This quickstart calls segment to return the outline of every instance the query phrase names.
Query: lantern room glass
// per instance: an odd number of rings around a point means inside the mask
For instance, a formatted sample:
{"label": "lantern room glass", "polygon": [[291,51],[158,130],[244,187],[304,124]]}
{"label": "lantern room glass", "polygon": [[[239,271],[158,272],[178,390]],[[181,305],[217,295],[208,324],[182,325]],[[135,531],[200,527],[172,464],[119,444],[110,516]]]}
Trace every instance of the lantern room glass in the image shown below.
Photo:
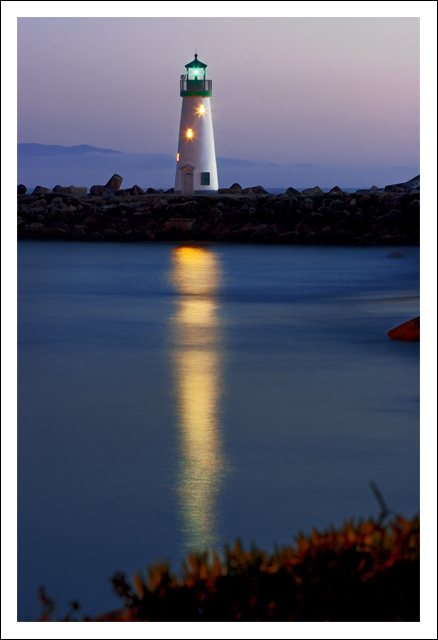
{"label": "lantern room glass", "polygon": [[189,71],[187,75],[189,80],[204,80],[205,78],[205,69],[201,67],[188,67],[187,71]]}

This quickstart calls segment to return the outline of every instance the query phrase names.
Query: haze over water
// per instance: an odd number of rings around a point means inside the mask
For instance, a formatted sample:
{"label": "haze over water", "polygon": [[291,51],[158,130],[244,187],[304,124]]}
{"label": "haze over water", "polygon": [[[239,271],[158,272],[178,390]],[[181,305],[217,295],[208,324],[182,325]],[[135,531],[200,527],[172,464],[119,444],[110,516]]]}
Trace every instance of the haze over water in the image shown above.
{"label": "haze over water", "polygon": [[252,543],[267,548],[291,543],[296,532],[342,524],[343,518],[377,516],[379,509],[368,483],[374,479],[392,510],[411,517],[419,510],[419,344],[390,342],[385,333],[392,327],[419,314],[419,248],[399,247],[402,257],[387,257],[393,248],[356,248],[146,244],[106,244],[21,242],[18,246],[18,540],[19,620],[38,616],[37,588],[42,583],[57,603],[60,616],[76,598],[90,616],[118,605],[107,579],[118,569],[128,576],[160,559],[171,559],[174,572],[189,549],[218,547],[240,535],[245,547]]}

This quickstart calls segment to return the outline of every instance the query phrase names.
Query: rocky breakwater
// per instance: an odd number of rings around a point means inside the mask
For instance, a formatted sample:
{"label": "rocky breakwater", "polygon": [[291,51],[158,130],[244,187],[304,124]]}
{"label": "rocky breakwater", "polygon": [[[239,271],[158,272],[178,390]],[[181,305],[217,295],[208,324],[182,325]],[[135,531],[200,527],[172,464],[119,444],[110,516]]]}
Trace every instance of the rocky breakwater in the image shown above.
{"label": "rocky breakwater", "polygon": [[129,189],[120,189],[122,177],[115,176],[104,186],[95,185],[89,192],[73,187],[36,188],[30,195],[22,184],[18,189],[18,239],[48,239],[82,241],[213,241],[290,244],[321,244],[366,246],[383,245],[418,244],[420,236],[420,199],[419,176],[405,183],[349,193],[336,186],[327,192],[317,187],[299,191],[291,187],[279,195],[270,194],[262,187],[241,188],[237,183],[215,195],[197,196],[174,195],[172,191],[143,190],[136,185]]}

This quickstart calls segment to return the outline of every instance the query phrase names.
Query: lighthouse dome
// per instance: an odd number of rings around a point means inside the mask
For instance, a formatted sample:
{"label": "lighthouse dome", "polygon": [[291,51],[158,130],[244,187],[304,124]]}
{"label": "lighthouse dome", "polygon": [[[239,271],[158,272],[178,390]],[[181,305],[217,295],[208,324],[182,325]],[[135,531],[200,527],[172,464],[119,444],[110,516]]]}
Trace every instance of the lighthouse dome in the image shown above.
{"label": "lighthouse dome", "polygon": [[200,68],[204,68],[204,69],[208,66],[197,59],[197,55],[195,52],[195,59],[191,62],[186,65],[185,64],[186,69],[193,68],[193,69]]}

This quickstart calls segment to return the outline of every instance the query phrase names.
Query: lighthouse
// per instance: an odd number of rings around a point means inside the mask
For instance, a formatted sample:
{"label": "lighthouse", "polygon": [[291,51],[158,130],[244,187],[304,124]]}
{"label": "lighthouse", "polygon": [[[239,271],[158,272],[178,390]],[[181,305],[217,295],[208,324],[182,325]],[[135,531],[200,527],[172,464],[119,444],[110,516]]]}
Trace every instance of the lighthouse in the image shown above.
{"label": "lighthouse", "polygon": [[212,81],[206,79],[206,64],[202,63],[196,53],[194,60],[186,65],[186,74],[180,77],[180,94],[182,98],[182,104],[178,143],[176,175],[174,193],[187,195],[215,193],[218,189],[218,180],[210,99],[212,95]]}

